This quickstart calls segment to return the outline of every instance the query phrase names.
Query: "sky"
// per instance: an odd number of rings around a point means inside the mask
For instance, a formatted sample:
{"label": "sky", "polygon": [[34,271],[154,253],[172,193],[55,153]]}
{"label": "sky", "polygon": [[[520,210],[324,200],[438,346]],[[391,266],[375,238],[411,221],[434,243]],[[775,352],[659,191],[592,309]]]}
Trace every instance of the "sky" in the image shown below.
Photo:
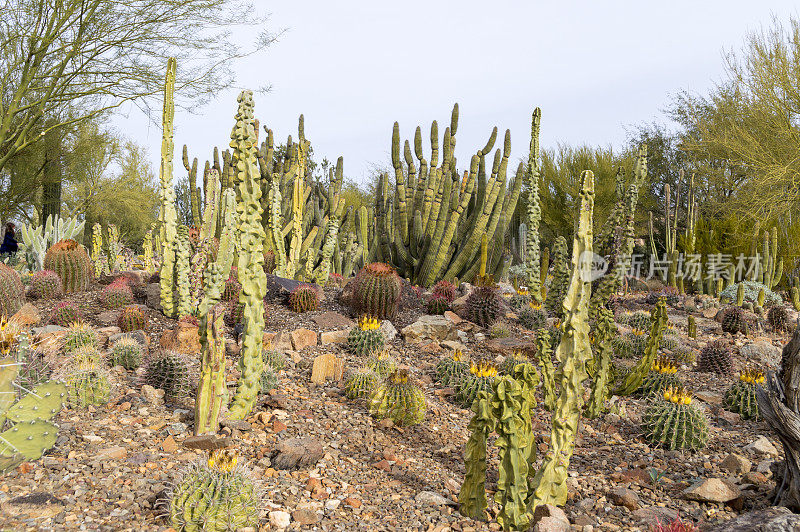
{"label": "sky", "polygon": [[[179,156],[185,143],[191,156],[209,160],[214,146],[227,147],[240,89],[272,86],[269,93],[255,95],[256,116],[273,130],[278,140],[297,135],[297,117],[303,113],[307,138],[311,140],[316,160],[344,158],[345,176],[363,184],[380,168],[389,168],[393,122],[399,121],[403,138],[411,139],[418,124],[428,139],[431,120],[438,120],[442,134],[455,101],[460,105],[456,155],[463,170],[471,155],[485,144],[493,126],[511,131],[512,161],[528,157],[531,112],[537,106],[542,108],[541,143],[547,149],[559,143],[622,147],[632,126],[657,120],[667,124],[663,112],[673,94],[684,89],[703,94],[724,76],[724,51],[741,49],[748,32],[770,27],[773,16],[782,21],[799,14],[796,2],[785,0],[675,0],[670,2],[596,1],[418,1],[319,1],[271,2],[256,0],[257,9],[269,15],[268,30],[282,33],[279,40],[265,50],[236,64],[236,85],[223,90],[215,100],[191,113],[178,111],[175,116],[176,178],[185,175]],[[161,129],[133,107],[113,121],[120,131],[148,149],[154,168],[158,168]],[[242,33],[243,42],[254,33],[250,28]],[[423,142],[427,159],[431,148]]]}

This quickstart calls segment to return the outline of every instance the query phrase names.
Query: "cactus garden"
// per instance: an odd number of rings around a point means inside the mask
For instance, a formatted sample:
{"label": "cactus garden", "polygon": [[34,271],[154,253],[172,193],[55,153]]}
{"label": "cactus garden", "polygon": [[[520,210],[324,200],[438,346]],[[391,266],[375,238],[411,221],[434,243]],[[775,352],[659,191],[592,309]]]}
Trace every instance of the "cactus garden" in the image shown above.
{"label": "cactus garden", "polygon": [[289,130],[271,120],[268,94],[244,89],[228,100],[228,122],[213,125],[218,145],[206,153],[190,145],[176,146],[187,123],[184,60],[170,56],[159,68],[160,143],[152,148],[159,162],[148,189],[152,210],[146,224],[135,227],[98,208],[96,217],[74,209],[74,196],[44,185],[18,228],[19,246],[0,265],[0,530],[121,530],[186,531],[405,530],[436,531],[749,530],[748,522],[800,526],[800,436],[800,255],[795,243],[797,221],[778,207],[731,214],[710,198],[724,181],[730,203],[749,168],[716,158],[724,150],[703,136],[719,125],[707,116],[668,155],[663,141],[644,134],[613,159],[542,146],[549,125],[547,111],[530,104],[523,131],[489,129],[475,145],[472,118],[457,103],[428,125],[385,123],[385,155],[366,188],[352,183],[345,157],[324,160],[303,114]]}

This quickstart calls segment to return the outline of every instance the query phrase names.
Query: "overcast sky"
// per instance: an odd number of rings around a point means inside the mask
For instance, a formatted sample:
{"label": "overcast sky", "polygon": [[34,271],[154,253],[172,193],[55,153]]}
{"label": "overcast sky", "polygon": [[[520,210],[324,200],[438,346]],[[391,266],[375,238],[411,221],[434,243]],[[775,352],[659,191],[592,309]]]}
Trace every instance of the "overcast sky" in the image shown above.
{"label": "overcast sky", "polygon": [[[179,156],[184,143],[201,162],[210,157],[213,146],[228,145],[239,89],[272,85],[271,93],[256,95],[256,116],[283,140],[291,133],[296,139],[297,115],[305,114],[306,135],[312,142],[317,160],[344,156],[345,175],[363,184],[376,166],[388,166],[393,122],[399,120],[403,137],[411,139],[418,124],[427,135],[432,120],[437,119],[442,133],[455,101],[461,107],[456,149],[460,168],[468,164],[469,156],[483,146],[493,126],[511,130],[513,158],[527,157],[531,112],[536,105],[542,108],[542,146],[552,147],[559,143],[621,146],[631,125],[660,120],[671,95],[682,89],[704,92],[723,76],[723,51],[740,48],[747,32],[770,26],[772,16],[784,21],[797,13],[797,3],[787,0],[706,0],[659,2],[605,1],[394,1],[318,1],[270,2],[255,0],[264,13],[270,13],[270,30],[286,30],[271,48],[236,65],[237,86],[222,92],[216,100],[193,114],[177,112],[175,119],[176,177],[185,175]],[[160,131],[134,108],[114,121],[118,128],[148,149],[156,169],[160,145]]]}

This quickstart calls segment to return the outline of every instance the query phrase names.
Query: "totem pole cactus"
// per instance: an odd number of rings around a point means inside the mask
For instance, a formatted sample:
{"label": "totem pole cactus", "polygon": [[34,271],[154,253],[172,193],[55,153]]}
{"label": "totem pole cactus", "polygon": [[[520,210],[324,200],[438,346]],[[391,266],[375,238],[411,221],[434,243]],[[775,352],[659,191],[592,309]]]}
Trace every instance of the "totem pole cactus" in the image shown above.
{"label": "totem pole cactus", "polygon": [[239,107],[236,117],[236,123],[231,134],[231,145],[236,162],[236,205],[239,227],[237,232],[238,276],[242,289],[238,301],[244,305],[245,326],[240,364],[241,376],[238,382],[236,394],[228,412],[232,419],[243,419],[250,412],[258,394],[263,366],[262,354],[264,321],[263,310],[263,300],[266,290],[266,275],[263,269],[264,254],[263,247],[265,237],[262,221],[261,187],[256,158],[257,133],[255,128],[254,105],[251,91],[243,91],[238,98]]}
{"label": "totem pole cactus", "polygon": [[173,135],[174,103],[173,98],[176,70],[176,59],[171,57],[168,61],[164,89],[164,103],[162,119],[162,140],[160,170],[160,195],[161,203],[159,215],[159,232],[162,245],[162,256],[160,276],[161,303],[164,314],[170,317],[175,317],[178,312],[178,307],[175,297],[175,274],[177,230],[177,213],[175,205],[175,193],[173,185],[173,156],[174,146]]}
{"label": "totem pole cactus", "polygon": [[154,272],[155,266],[153,252],[153,229],[151,228],[146,233],[143,240],[143,261],[144,271],[150,273]]}
{"label": "totem pole cactus", "polygon": [[107,254],[108,268],[109,272],[115,272],[119,268],[118,259],[121,249],[120,237],[118,227],[114,224],[109,224],[107,230],[108,234],[106,254]]}
{"label": "totem pole cactus", "polygon": [[108,261],[107,257],[103,251],[103,240],[102,227],[100,223],[93,224],[92,241],[91,258],[94,268],[95,277],[99,277],[104,274],[109,273],[108,266]]}
{"label": "totem pole cactus", "polygon": [[663,335],[666,328],[667,320],[666,305],[664,299],[661,299],[651,312],[651,327],[650,332],[644,352],[644,355],[638,363],[628,374],[625,380],[614,392],[615,395],[622,396],[629,395],[635,392],[641,385],[643,380],[650,370],[653,363],[656,359]]}
{"label": "totem pole cactus", "polygon": [[532,482],[535,487],[528,497],[527,506],[533,508],[540,504],[564,505],[567,495],[566,479],[570,459],[574,449],[574,440],[582,410],[583,382],[587,378],[586,365],[593,357],[589,343],[588,306],[590,295],[590,262],[585,258],[592,255],[592,220],[594,200],[594,177],[592,171],[584,171],[581,177],[581,200],[578,229],[574,237],[572,254],[573,270],[569,287],[563,303],[564,320],[562,326],[563,335],[555,353],[560,365],[556,373],[556,380],[561,388],[554,405],[550,448]]}
{"label": "totem pole cactus", "polygon": [[541,172],[539,138],[541,115],[541,110],[537,107],[534,111],[532,117],[531,138],[527,171],[525,175],[528,188],[527,222],[531,229],[526,228],[527,239],[525,248],[527,252],[526,262],[527,266],[527,278],[528,289],[533,300],[538,304],[543,303],[542,294],[539,241],[539,228],[541,217],[541,209],[539,195],[539,180]]}
{"label": "totem pole cactus", "polygon": [[175,272],[177,304],[177,315],[181,317],[194,314],[195,307],[192,306],[191,292],[191,288],[189,280],[190,272],[190,254],[191,245],[189,240],[188,227],[181,225],[177,229]]}

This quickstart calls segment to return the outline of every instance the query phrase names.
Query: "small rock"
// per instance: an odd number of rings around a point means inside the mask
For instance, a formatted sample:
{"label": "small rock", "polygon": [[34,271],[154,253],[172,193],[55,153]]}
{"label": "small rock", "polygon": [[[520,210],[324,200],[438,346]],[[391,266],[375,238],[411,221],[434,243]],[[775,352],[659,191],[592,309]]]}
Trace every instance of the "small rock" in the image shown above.
{"label": "small rock", "polygon": [[106,326],[111,326],[117,323],[120,312],[118,311],[104,311],[97,314],[96,319],[101,325]]}
{"label": "small rock", "polygon": [[434,492],[428,491],[420,491],[415,497],[415,501],[419,504],[425,504],[435,506],[441,506],[451,504],[453,503],[450,500],[443,496]]}
{"label": "small rock", "polygon": [[343,500],[344,504],[352,508],[360,508],[362,505],[362,501],[358,499],[352,497],[348,497]]}
{"label": "small rock", "polygon": [[104,441],[103,438],[92,433],[88,434],[86,434],[82,435],[82,439],[90,443],[99,443]]}
{"label": "small rock", "polygon": [[165,394],[164,390],[160,389],[156,389],[149,385],[146,384],[141,387],[141,394],[145,401],[150,404],[158,405],[163,403]]}
{"label": "small rock", "polygon": [[269,518],[270,526],[277,529],[284,529],[289,527],[291,521],[291,517],[289,513],[281,510],[275,510],[269,512]]}
{"label": "small rock", "polygon": [[291,341],[294,350],[300,351],[305,348],[317,345],[317,332],[303,328],[294,330],[290,334]]}
{"label": "small rock", "polygon": [[763,474],[758,472],[750,471],[743,476],[743,482],[751,484],[759,485],[764,484],[768,482],[768,478]]}
{"label": "small rock", "polygon": [[319,440],[312,438],[292,438],[280,442],[277,446],[271,461],[272,467],[279,470],[284,470],[305,469],[317,463],[322,457],[324,453],[322,444]]}
{"label": "small rock", "polygon": [[536,506],[532,521],[534,532],[566,532],[570,530],[570,523],[564,511],[559,507],[549,504]]}
{"label": "small rock", "polygon": [[640,505],[639,496],[632,490],[625,488],[617,488],[608,493],[608,497],[615,506],[623,506],[633,511],[638,509]]}
{"label": "small rock", "polygon": [[464,321],[464,320],[455,313],[451,311],[445,311],[444,316],[444,317],[450,321],[455,325],[457,325]]}
{"label": "small rock", "polygon": [[146,299],[146,305],[151,308],[157,310],[162,310],[161,303],[161,288],[159,283],[149,283],[145,289]]}
{"label": "small rock", "polygon": [[214,450],[231,446],[233,442],[230,438],[221,438],[212,434],[202,435],[188,437],[183,442],[183,446],[190,449],[207,450]]}
{"label": "small rock", "polygon": [[99,461],[108,460],[124,460],[127,456],[127,448],[116,446],[103,449],[93,454],[92,458]]}
{"label": "small rock", "polygon": [[744,447],[745,450],[751,453],[760,454],[765,454],[771,456],[778,456],[778,451],[769,439],[762,435],[757,437],[755,441]]}
{"label": "small rock", "polygon": [[757,340],[753,342],[745,345],[740,348],[740,353],[745,360],[752,361],[759,361],[761,365],[764,365],[772,368],[776,368],[780,366],[782,352],[780,348],[772,344],[766,340]]}
{"label": "small rock", "polygon": [[723,503],[731,501],[737,498],[741,495],[740,491],[735,486],[731,486],[722,480],[714,478],[699,481],[682,491],[682,497],[688,500],[693,500],[701,502],[712,502]]}
{"label": "small rock", "polygon": [[654,506],[652,507],[641,508],[633,512],[634,518],[651,526],[655,526],[659,523],[667,523],[673,520],[677,516],[677,512],[675,510],[663,507]]}
{"label": "small rock", "polygon": [[288,333],[282,331],[277,333],[267,332],[263,333],[263,342],[265,346],[268,346],[272,349],[279,351],[289,351],[293,350],[292,342]]}
{"label": "small rock", "polygon": [[768,508],[743,514],[737,517],[704,529],[708,532],[795,532],[800,529],[800,515],[792,513],[790,510],[784,507],[768,507]]}
{"label": "small rock", "polygon": [[746,458],[738,454],[732,453],[727,456],[720,465],[721,468],[731,472],[731,473],[739,475],[749,473],[752,467],[752,463]]}
{"label": "small rock", "polygon": [[311,509],[307,508],[300,508],[292,511],[292,518],[297,524],[302,525],[307,525],[314,524],[320,521],[320,517],[317,512]]}
{"label": "small rock", "polygon": [[695,398],[705,403],[712,405],[721,405],[723,400],[723,396],[717,393],[704,391],[698,391],[693,394]]}
{"label": "small rock", "polygon": [[174,439],[172,435],[169,435],[162,443],[161,447],[164,452],[169,453],[174,453],[178,446]]}
{"label": "small rock", "polygon": [[341,314],[333,311],[329,311],[318,315],[316,315],[311,318],[313,322],[321,328],[330,329],[351,329],[354,325],[352,320]]}
{"label": "small rock", "polygon": [[41,322],[41,317],[37,308],[32,303],[26,303],[9,319],[9,323],[12,323],[22,328],[27,329],[38,326]]}
{"label": "small rock", "polygon": [[341,500],[337,499],[329,499],[325,504],[325,509],[328,511],[334,511],[338,508],[341,503]]}
{"label": "small rock", "polygon": [[380,331],[382,332],[387,343],[392,341],[396,338],[397,334],[397,330],[389,320],[383,320],[380,325]]}
{"label": "small rock", "polygon": [[340,344],[347,343],[348,336],[350,332],[350,329],[343,329],[345,330],[325,331],[320,333],[320,345],[326,345],[334,343],[338,343]]}
{"label": "small rock", "polygon": [[453,324],[443,316],[435,315],[423,315],[413,323],[405,327],[401,331],[407,343],[419,343],[425,340],[433,340],[439,342],[446,340],[454,340],[458,338]]}

